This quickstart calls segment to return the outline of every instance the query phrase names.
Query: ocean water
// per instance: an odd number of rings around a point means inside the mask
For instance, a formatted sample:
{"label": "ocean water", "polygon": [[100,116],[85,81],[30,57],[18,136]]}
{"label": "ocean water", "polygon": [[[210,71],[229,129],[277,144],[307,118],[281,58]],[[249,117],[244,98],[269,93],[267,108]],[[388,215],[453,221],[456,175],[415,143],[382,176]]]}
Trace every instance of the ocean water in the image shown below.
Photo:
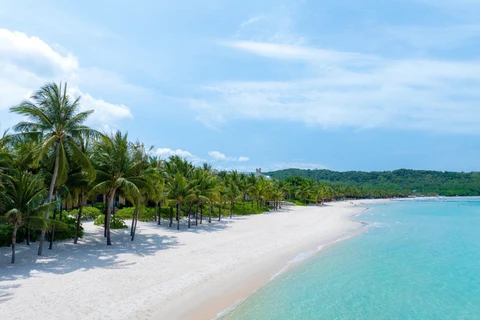
{"label": "ocean water", "polygon": [[353,319],[449,319],[480,319],[480,198],[456,199],[449,199],[409,201],[394,201],[383,204],[375,204],[357,219],[368,222],[370,226],[365,233],[338,243],[325,249],[299,266],[277,277],[220,319],[236,320]]}

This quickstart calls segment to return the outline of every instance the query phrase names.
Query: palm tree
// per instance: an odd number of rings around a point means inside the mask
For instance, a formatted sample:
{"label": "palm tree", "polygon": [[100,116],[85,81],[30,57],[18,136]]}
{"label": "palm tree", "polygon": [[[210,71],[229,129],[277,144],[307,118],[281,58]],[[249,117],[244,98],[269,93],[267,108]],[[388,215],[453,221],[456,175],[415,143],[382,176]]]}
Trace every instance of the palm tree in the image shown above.
{"label": "palm tree", "polygon": [[239,177],[237,185],[239,189],[242,194],[242,202],[245,202],[249,187],[248,180],[247,176],[243,173],[239,174]]}
{"label": "palm tree", "polygon": [[305,203],[308,204],[309,199],[310,199],[313,187],[313,180],[305,180],[298,188],[295,195],[297,198],[305,200]]}
{"label": "palm tree", "polygon": [[227,194],[226,187],[223,181],[218,179],[218,191],[216,195],[217,202],[219,203],[219,210],[218,217],[218,221],[221,221],[222,211],[221,213]]}
{"label": "palm tree", "polygon": [[272,198],[274,201],[274,209],[277,210],[278,210],[279,205],[280,201],[283,201],[284,199],[285,193],[280,188],[276,186],[273,190],[272,195],[271,193]]}
{"label": "palm tree", "polygon": [[234,179],[233,175],[231,178],[226,181],[226,187],[225,192],[226,190],[226,196],[229,200],[230,202],[230,218],[234,217],[233,216],[233,212],[235,204],[236,201],[240,199],[242,195]]}
{"label": "palm tree", "polygon": [[149,198],[154,201],[155,205],[155,219],[158,225],[161,225],[161,214],[162,204],[166,199],[165,185],[165,181],[166,173],[164,167],[164,161],[156,157],[149,157],[149,166],[152,170],[150,175],[152,188],[152,192]]}
{"label": "palm tree", "polygon": [[311,186],[310,187],[310,192],[309,192],[311,196],[315,201],[315,204],[318,205],[320,201],[320,204],[323,204],[323,200],[325,196],[326,192],[325,191],[325,186],[322,184],[317,182]]}
{"label": "palm tree", "polygon": [[47,194],[47,190],[44,186],[42,177],[38,175],[34,175],[28,172],[20,171],[6,177],[5,182],[5,192],[1,194],[0,199],[1,206],[6,210],[5,216],[6,222],[13,224],[12,241],[12,256],[11,263],[15,263],[15,251],[17,230],[22,226],[26,224],[37,227],[44,230],[48,227],[47,219],[42,217],[42,213],[48,210],[52,203],[41,204]]}
{"label": "palm tree", "polygon": [[[69,196],[74,199],[73,203],[78,204],[78,209],[75,233],[74,238],[74,244],[77,244],[84,202],[85,202],[85,198],[91,188],[96,176],[96,172],[83,167],[81,163],[77,163],[74,159],[72,162],[71,170],[68,175],[66,185],[69,191]],[[93,144],[94,140],[89,135],[78,137],[78,144],[83,154],[86,155],[90,162],[93,155]]]}
{"label": "palm tree", "polygon": [[97,180],[96,184],[90,192],[91,194],[104,193],[106,198],[105,235],[107,239],[107,245],[111,245],[110,226],[111,213],[114,205],[114,201],[117,191],[121,191],[126,194],[136,197],[140,197],[140,192],[139,188],[145,184],[145,180],[140,171],[143,164],[135,159],[132,154],[132,147],[128,140],[128,133],[122,134],[119,130],[108,137],[103,137],[100,142],[96,145],[94,150],[93,161],[96,167]]}
{"label": "palm tree", "polygon": [[172,177],[170,177],[167,183],[168,197],[175,206],[176,208],[177,230],[179,230],[180,217],[181,211],[181,205],[189,199],[191,195],[191,190],[189,186],[188,182],[185,176],[184,176],[179,172]]}
{"label": "palm tree", "polygon": [[[217,177],[213,174],[210,166],[204,166],[203,170],[204,172],[204,178],[203,183],[201,187],[201,193],[205,200],[205,201],[209,203],[209,213],[208,222],[211,223],[211,218],[213,210],[213,204],[215,200],[219,187],[218,181]],[[202,212],[201,214],[201,223],[202,221]]]}
{"label": "palm tree", "polygon": [[[48,203],[52,201],[55,187],[60,181],[65,181],[68,170],[67,154],[69,153],[80,163],[84,164],[86,168],[90,166],[87,158],[81,151],[76,143],[76,138],[82,135],[88,134],[92,136],[100,136],[100,133],[82,124],[94,110],[79,112],[80,104],[80,97],[73,100],[67,93],[67,84],[63,85],[58,85],[54,83],[47,83],[32,95],[30,100],[25,100],[18,105],[10,108],[10,111],[27,117],[28,121],[22,121],[13,127],[14,131],[19,133],[18,135],[34,137],[43,142],[39,147],[37,161],[42,160],[49,152],[53,152],[54,158],[53,170],[46,202]],[[46,229],[42,229],[39,244],[38,255],[42,254],[43,245]],[[48,218],[49,212],[47,211],[44,218]]]}

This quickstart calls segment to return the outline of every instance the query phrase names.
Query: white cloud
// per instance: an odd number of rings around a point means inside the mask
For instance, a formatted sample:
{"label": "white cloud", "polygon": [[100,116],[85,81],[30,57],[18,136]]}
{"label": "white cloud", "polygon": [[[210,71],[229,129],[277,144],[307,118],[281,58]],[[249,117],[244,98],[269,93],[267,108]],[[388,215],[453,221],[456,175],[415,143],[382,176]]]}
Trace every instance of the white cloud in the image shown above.
{"label": "white cloud", "polygon": [[[50,45],[39,38],[34,36],[29,36],[21,32],[11,31],[7,29],[0,29],[0,112],[1,118],[7,118],[7,121],[3,121],[2,126],[13,125],[10,120],[14,118],[6,109],[26,99],[36,90],[46,83],[52,81],[69,83],[69,94],[76,96],[81,95],[82,110],[94,109],[95,113],[88,121],[91,125],[102,128],[107,124],[112,125],[112,121],[133,117],[128,107],[122,104],[115,104],[95,97],[79,88],[79,84],[86,84],[85,74],[90,73],[89,69],[84,69],[80,67],[77,57],[67,52],[58,45]],[[88,77],[88,83],[100,83],[105,79],[111,79],[108,77]]]}
{"label": "white cloud", "polygon": [[224,154],[218,151],[209,151],[208,153],[210,157],[211,157],[213,161],[217,161],[236,162],[246,162],[250,160],[249,158],[244,156],[236,157],[228,157]]}
{"label": "white cloud", "polygon": [[267,42],[245,41],[229,41],[223,43],[224,45],[266,57],[288,60],[294,60],[307,61],[311,63],[315,62],[319,62],[323,63],[328,62],[353,62],[356,64],[363,64],[372,59],[372,56],[362,54],[354,53],[341,52],[329,50],[325,50],[309,47],[297,45],[280,44]]}
{"label": "white cloud", "polygon": [[192,158],[195,156],[189,152],[185,150],[179,149],[174,150],[169,148],[159,148],[156,150],[156,154],[162,157],[167,157],[176,155],[185,158]]}
{"label": "white cloud", "polygon": [[250,17],[250,18],[246,20],[241,22],[239,27],[242,28],[257,22],[264,18],[263,16],[253,16],[255,17]]}
{"label": "white cloud", "polygon": [[300,169],[308,169],[312,170],[317,169],[328,169],[326,166],[318,163],[313,163],[297,161],[295,162],[286,162],[261,165],[252,166],[254,165],[249,166],[240,164],[235,166],[235,164],[226,166],[216,165],[214,163],[214,167],[218,170],[222,170],[229,171],[236,170],[239,172],[250,173],[255,172],[256,168],[261,168],[262,172],[268,172],[280,170],[293,168]]}
{"label": "white cloud", "polygon": [[321,164],[317,163],[294,162],[283,162],[285,163],[280,163],[269,165],[268,165],[264,168],[262,168],[262,172],[276,171],[279,170],[295,168],[296,169],[308,169],[312,170],[317,169],[328,169],[327,167]]}
{"label": "white cloud", "polygon": [[168,148],[158,148],[154,153],[163,158],[167,158],[171,156],[178,156],[182,158],[184,158],[190,161],[195,164],[206,162],[206,160],[200,158],[188,151],[180,149],[176,149],[176,150]]}
{"label": "white cloud", "polygon": [[229,158],[224,154],[217,151],[211,151],[207,153],[214,159],[212,160],[223,161],[230,161],[230,158]]}
{"label": "white cloud", "polygon": [[20,66],[36,74],[49,76],[53,76],[66,73],[71,73],[76,72],[79,68],[78,59],[69,53],[63,54],[55,50],[50,46],[39,38],[34,36],[30,37],[21,32],[10,31],[6,29],[0,29],[0,59],[3,63],[11,65]]}
{"label": "white cloud", "polygon": [[411,59],[395,60],[353,53],[326,51],[308,47],[265,43],[235,42],[238,48],[263,56],[280,59],[282,64],[292,60],[303,60],[312,77],[286,81],[225,82],[203,87],[204,95],[201,99],[201,108],[196,107],[203,122],[209,122],[213,125],[223,124],[230,119],[273,119],[303,122],[310,125],[319,125],[325,128],[350,127],[359,129],[370,128],[387,128],[423,130],[441,132],[480,133],[478,122],[480,118],[480,83],[478,76],[480,72],[480,61],[449,61],[421,59]]}

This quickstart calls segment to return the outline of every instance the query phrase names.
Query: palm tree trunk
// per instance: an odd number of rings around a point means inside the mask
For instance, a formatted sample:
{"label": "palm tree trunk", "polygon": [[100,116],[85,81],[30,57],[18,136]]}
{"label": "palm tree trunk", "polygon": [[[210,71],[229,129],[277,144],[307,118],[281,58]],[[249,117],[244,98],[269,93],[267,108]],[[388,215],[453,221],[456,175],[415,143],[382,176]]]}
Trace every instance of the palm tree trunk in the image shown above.
{"label": "palm tree trunk", "polygon": [[172,227],[173,221],[173,206],[170,206],[170,220],[169,227]]}
{"label": "palm tree trunk", "polygon": [[221,221],[221,203],[219,206],[219,210],[218,221]]}
{"label": "palm tree trunk", "polygon": [[31,230],[29,226],[27,226],[27,240],[26,238],[27,242],[28,247],[30,244],[31,234]]}
{"label": "palm tree trunk", "polygon": [[[54,236],[55,230],[55,226],[53,225],[51,230],[50,237],[49,250],[52,250],[53,246]],[[57,208],[56,206],[53,213],[53,221],[55,221],[56,220]]]}
{"label": "palm tree trunk", "polygon": [[59,212],[60,210],[59,215],[59,220],[62,221],[63,219],[63,207],[62,202],[61,200],[59,204],[60,204]]}
{"label": "palm tree trunk", "polygon": [[83,208],[83,190],[79,195],[79,207],[77,217],[75,233],[74,240],[74,244],[77,244],[79,231],[80,227],[81,219]]}
{"label": "palm tree trunk", "polygon": [[213,208],[212,203],[210,203],[210,208],[208,220],[208,223],[211,223],[211,219]]}
{"label": "palm tree trunk", "polygon": [[107,245],[112,245],[111,240],[110,228],[111,216],[111,211],[113,207],[113,203],[115,195],[116,189],[115,189],[108,195],[107,208],[107,213],[105,217],[105,230],[107,241]]}
{"label": "palm tree trunk", "polygon": [[134,211],[134,213],[132,221],[131,237],[131,241],[135,241],[134,240],[136,229],[138,218],[138,211],[137,206]]}
{"label": "palm tree trunk", "polygon": [[106,239],[107,235],[107,231],[106,233],[107,227],[106,229],[107,223],[107,219],[108,203],[109,203],[108,199],[106,199],[107,195],[105,193],[103,198],[107,200],[103,202],[105,203],[104,213],[104,236]]}
{"label": "palm tree trunk", "polygon": [[234,202],[232,200],[231,202],[230,215],[230,219],[232,219],[233,215]]}
{"label": "palm tree trunk", "polygon": [[162,204],[161,200],[158,204],[158,225],[161,225],[161,220],[162,219],[161,212]]}
{"label": "palm tree trunk", "polygon": [[133,237],[134,231],[134,223],[137,210],[137,206],[135,206],[134,211],[132,215],[131,230],[130,234],[131,236],[132,237]]}
{"label": "palm tree trunk", "polygon": [[198,226],[198,209],[199,205],[197,205],[195,212],[195,226]]}
{"label": "palm tree trunk", "polygon": [[[52,175],[52,179],[50,184],[48,196],[47,201],[48,204],[52,201],[54,189],[56,182],[57,177],[58,175],[60,156],[60,142],[58,141],[56,142],[55,153],[55,159],[54,170]],[[42,255],[45,236],[46,231],[45,228],[42,228],[40,236],[38,252],[38,255]],[[48,209],[45,214],[45,219],[49,219],[50,210]]]}
{"label": "palm tree trunk", "polygon": [[177,230],[179,230],[180,219],[180,215],[181,205],[180,203],[178,204],[177,205]]}
{"label": "palm tree trunk", "polygon": [[12,245],[12,256],[11,263],[14,264],[15,262],[15,253],[16,237],[18,228],[18,224],[16,222],[14,225],[14,230],[13,228],[11,243],[12,241],[11,247]]}
{"label": "palm tree trunk", "polygon": [[203,205],[204,204],[200,205],[200,224],[202,224],[203,218]]}
{"label": "palm tree trunk", "polygon": [[132,240],[133,242],[136,232],[137,225],[138,221],[138,217],[139,213],[137,210],[136,220],[135,218],[134,232]]}

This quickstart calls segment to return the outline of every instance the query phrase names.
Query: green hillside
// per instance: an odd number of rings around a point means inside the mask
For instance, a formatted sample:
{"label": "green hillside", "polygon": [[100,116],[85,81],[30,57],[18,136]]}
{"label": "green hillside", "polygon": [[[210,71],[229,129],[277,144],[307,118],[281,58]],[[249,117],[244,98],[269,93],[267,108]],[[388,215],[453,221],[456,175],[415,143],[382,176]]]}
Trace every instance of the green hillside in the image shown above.
{"label": "green hillside", "polygon": [[273,178],[281,180],[297,177],[305,178],[337,184],[353,186],[370,189],[399,190],[416,190],[418,194],[436,194],[448,196],[476,196],[480,195],[480,172],[473,172],[469,173],[459,172],[447,172],[403,169],[391,171],[373,172],[350,171],[344,172],[340,172],[328,170],[320,170],[287,169],[265,173]]}

